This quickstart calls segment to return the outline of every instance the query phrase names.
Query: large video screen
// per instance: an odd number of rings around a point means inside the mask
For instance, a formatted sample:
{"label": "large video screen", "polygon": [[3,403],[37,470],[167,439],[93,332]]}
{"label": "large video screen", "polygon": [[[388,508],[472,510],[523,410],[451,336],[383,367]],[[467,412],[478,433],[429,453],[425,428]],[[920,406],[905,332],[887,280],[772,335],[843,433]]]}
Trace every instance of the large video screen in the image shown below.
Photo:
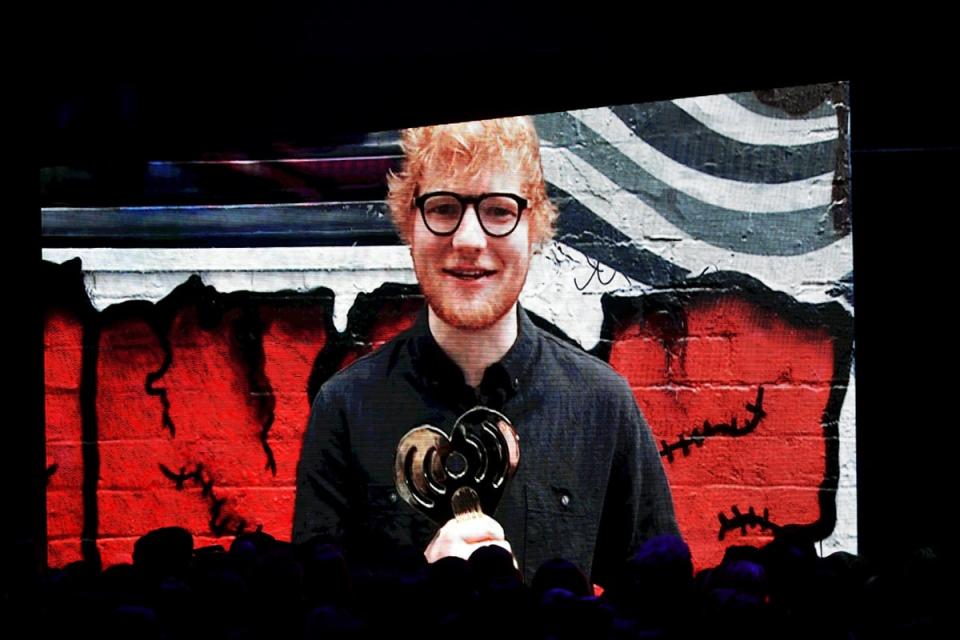
{"label": "large video screen", "polygon": [[[626,381],[649,428],[672,494],[677,523],[698,567],[716,565],[730,545],[762,545],[785,527],[798,528],[818,541],[821,553],[857,550],[853,272],[847,83],[834,83],[534,114],[548,196],[559,211],[555,235],[533,258],[519,302],[536,325],[572,347],[604,361]],[[409,249],[393,230],[386,205],[387,175],[401,166],[400,131],[380,131],[342,144],[261,158],[220,157],[148,162],[143,175],[151,201],[137,206],[48,206],[43,209],[44,349],[48,560],[51,567],[97,557],[106,565],[129,562],[135,540],[155,528],[176,525],[193,532],[197,546],[228,544],[239,533],[261,530],[285,541],[292,537],[297,468],[312,402],[327,379],[411,326],[424,305]],[[518,424],[522,464],[524,424]]]}

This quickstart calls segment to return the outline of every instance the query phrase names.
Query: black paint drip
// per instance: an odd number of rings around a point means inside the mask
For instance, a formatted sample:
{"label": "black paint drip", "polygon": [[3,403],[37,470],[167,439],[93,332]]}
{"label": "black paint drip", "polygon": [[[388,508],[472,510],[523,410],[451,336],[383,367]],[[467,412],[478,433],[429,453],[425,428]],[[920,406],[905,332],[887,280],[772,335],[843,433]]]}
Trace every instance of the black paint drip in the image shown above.
{"label": "black paint drip", "polygon": [[170,405],[167,389],[155,385],[168,371],[174,359],[170,336],[174,318],[184,307],[195,306],[198,325],[202,330],[211,331],[220,327],[227,312],[238,307],[241,313],[232,326],[231,346],[244,366],[250,397],[255,400],[257,416],[261,426],[259,439],[266,458],[265,467],[275,476],[277,472],[276,460],[268,439],[275,417],[275,396],[270,382],[265,372],[265,356],[263,346],[264,324],[258,313],[259,298],[271,298],[247,292],[223,294],[212,287],[204,285],[199,277],[194,275],[149,310],[147,319],[159,341],[165,357],[160,368],[147,374],[145,381],[146,394],[160,398],[162,409],[162,425],[176,438],[176,427],[169,413]]}
{"label": "black paint drip", "polygon": [[257,409],[257,417],[261,424],[260,441],[266,457],[266,467],[275,477],[277,473],[276,461],[268,440],[270,430],[274,422],[276,401],[272,386],[265,372],[265,356],[263,343],[264,323],[254,306],[244,306],[239,317],[234,321],[234,343],[246,367],[246,377],[251,396],[255,401]]}

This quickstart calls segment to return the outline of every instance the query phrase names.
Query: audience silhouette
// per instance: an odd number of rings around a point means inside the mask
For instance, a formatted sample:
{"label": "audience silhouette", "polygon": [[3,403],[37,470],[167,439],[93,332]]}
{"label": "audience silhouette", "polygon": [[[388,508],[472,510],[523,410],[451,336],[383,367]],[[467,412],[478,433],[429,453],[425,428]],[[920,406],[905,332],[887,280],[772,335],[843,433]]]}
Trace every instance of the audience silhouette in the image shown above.
{"label": "audience silhouette", "polygon": [[822,558],[800,530],[785,529],[764,547],[731,546],[719,565],[695,572],[689,547],[677,536],[652,537],[625,560],[617,576],[603,589],[592,585],[576,565],[560,557],[543,563],[528,586],[509,553],[497,545],[480,548],[467,560],[449,557],[428,565],[419,550],[405,547],[359,559],[327,540],[315,539],[297,546],[261,532],[238,535],[227,550],[219,546],[195,548],[192,534],[180,527],[166,527],[149,532],[135,542],[131,563],[102,568],[84,560],[48,570],[20,590],[6,594],[5,605],[12,614],[48,636],[91,633],[107,638],[204,639],[421,637],[573,639],[592,638],[761,638],[863,640],[878,638],[945,638],[946,605],[945,572],[932,548],[922,548],[900,562],[877,568],[854,554],[838,552]]}

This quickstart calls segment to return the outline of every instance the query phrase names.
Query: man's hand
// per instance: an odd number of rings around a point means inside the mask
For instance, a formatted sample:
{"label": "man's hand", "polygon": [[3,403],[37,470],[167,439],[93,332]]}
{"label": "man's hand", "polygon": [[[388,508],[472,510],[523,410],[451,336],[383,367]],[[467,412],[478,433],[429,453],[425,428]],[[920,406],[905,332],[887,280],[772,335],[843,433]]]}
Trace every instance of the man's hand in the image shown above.
{"label": "man's hand", "polygon": [[503,528],[496,520],[484,514],[477,514],[461,519],[453,518],[441,527],[431,541],[424,553],[428,563],[432,563],[444,557],[451,556],[467,559],[478,548],[488,545],[496,545],[502,547],[512,554],[512,549],[509,543],[505,539]]}

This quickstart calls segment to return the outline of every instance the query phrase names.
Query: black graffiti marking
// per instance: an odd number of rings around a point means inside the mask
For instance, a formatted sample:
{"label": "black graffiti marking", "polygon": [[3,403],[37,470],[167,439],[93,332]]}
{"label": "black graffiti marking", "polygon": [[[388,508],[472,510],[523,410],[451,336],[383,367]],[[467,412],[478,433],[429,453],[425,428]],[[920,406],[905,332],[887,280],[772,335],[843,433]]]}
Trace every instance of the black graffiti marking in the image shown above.
{"label": "black graffiti marking", "polygon": [[[240,535],[248,529],[249,525],[246,519],[229,513],[224,514],[224,508],[228,499],[218,496],[214,491],[215,480],[205,471],[202,463],[197,463],[193,471],[188,472],[186,466],[181,466],[179,472],[175,472],[163,464],[158,465],[164,476],[173,481],[178,492],[184,490],[187,482],[190,481],[201,487],[201,497],[208,502],[210,517],[209,525],[211,532],[217,536],[232,535]],[[257,531],[262,527],[258,526]]]}
{"label": "black graffiti marking", "polygon": [[732,417],[730,424],[712,424],[705,419],[702,428],[694,427],[689,438],[681,433],[677,442],[670,444],[665,439],[661,441],[662,448],[660,452],[661,457],[666,457],[669,462],[674,462],[674,451],[682,448],[684,457],[688,455],[692,446],[702,447],[707,438],[719,435],[724,435],[732,437],[740,437],[748,434],[755,430],[766,414],[762,405],[764,391],[762,385],[758,389],[755,404],[746,403],[745,407],[752,417],[743,427],[738,427],[736,416]]}
{"label": "black graffiti marking", "polygon": [[[199,475],[202,465],[198,464],[195,471],[188,474],[185,466],[181,466],[179,474],[175,473],[167,467],[161,463],[159,467],[164,476],[174,481],[177,490],[183,490],[186,480],[191,479],[200,479]],[[203,491],[207,491],[206,486]]]}
{"label": "black graffiti marking", "polygon": [[747,527],[753,529],[760,527],[761,531],[769,531],[776,533],[783,528],[769,519],[769,509],[765,507],[762,515],[757,515],[753,506],[749,506],[747,514],[741,513],[735,504],[731,509],[732,516],[729,517],[722,512],[718,514],[720,525],[718,540],[722,541],[727,533],[736,529],[740,529],[742,535],[747,535]]}
{"label": "black graffiti marking", "polygon": [[[579,291],[583,291],[595,277],[600,284],[605,286],[610,284],[618,275],[623,275],[618,271],[614,269],[611,276],[605,281],[601,274],[603,268],[599,260],[586,256],[587,263],[593,268],[590,276],[582,286],[578,284],[576,277],[574,277],[574,284]],[[632,284],[629,279],[624,275],[623,277],[627,280],[628,284]]]}
{"label": "black graffiti marking", "polygon": [[719,270],[717,266],[715,265],[708,265],[704,267],[704,269],[695,277],[701,277],[708,273],[711,269],[718,272]]}
{"label": "black graffiti marking", "polygon": [[46,468],[45,478],[46,480],[46,484],[49,485],[51,479],[58,469],[58,463],[54,463]]}
{"label": "black graffiti marking", "polygon": [[[590,276],[582,287],[574,276],[574,283],[578,290],[583,291],[590,283],[594,277],[604,286],[610,284],[617,275],[623,275],[619,272],[615,270],[608,280],[604,281],[601,275],[602,267],[599,259],[596,259],[586,256],[587,262],[592,269]],[[561,245],[556,245],[556,250],[568,260],[576,261],[563,250]],[[630,285],[633,283],[624,275]],[[554,262],[559,264],[559,261]]]}

